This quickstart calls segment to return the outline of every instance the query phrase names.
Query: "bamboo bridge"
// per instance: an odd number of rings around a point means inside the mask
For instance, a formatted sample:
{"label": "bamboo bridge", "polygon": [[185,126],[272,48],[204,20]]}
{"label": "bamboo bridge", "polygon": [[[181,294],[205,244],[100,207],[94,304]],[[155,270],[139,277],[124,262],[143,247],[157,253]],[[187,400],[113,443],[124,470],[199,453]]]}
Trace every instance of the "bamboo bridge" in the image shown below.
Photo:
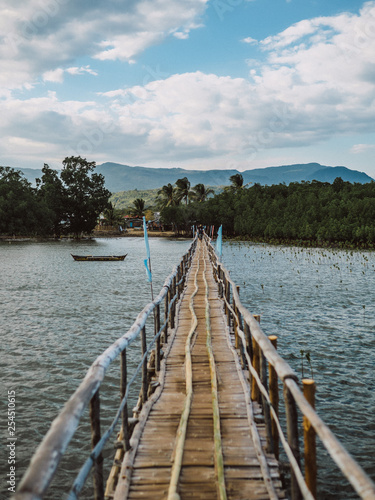
{"label": "bamboo bridge", "polygon": [[[19,500],[47,498],[50,482],[87,406],[90,410],[92,451],[67,492],[67,499],[77,499],[92,468],[94,480],[92,498],[122,500],[128,499],[177,500],[197,499],[240,500],[290,498],[294,500],[320,498],[316,486],[316,434],[360,498],[375,500],[375,485],[347,452],[314,410],[314,381],[302,380],[303,392],[293,369],[276,353],[276,336],[265,337],[257,320],[241,303],[238,289],[217,257],[206,235],[203,241],[195,239],[179,265],[167,279],[158,297],[144,308],[131,328],[94,362],[83,381],[54,422],[35,454],[14,498]],[[99,388],[108,367],[115,358],[120,358],[121,370],[120,390],[121,400],[110,428],[103,432],[101,428]],[[120,423],[121,428],[117,435],[112,466],[108,477],[104,478],[102,450]],[[127,368],[126,353],[133,341],[141,337],[140,364],[131,378]],[[139,371],[142,375],[140,396],[130,418],[128,409],[129,390]],[[304,450],[299,449],[299,431],[301,416],[303,420]],[[146,325],[148,318],[152,320],[152,339],[146,338]],[[283,387],[283,398],[279,397],[279,385]]]}

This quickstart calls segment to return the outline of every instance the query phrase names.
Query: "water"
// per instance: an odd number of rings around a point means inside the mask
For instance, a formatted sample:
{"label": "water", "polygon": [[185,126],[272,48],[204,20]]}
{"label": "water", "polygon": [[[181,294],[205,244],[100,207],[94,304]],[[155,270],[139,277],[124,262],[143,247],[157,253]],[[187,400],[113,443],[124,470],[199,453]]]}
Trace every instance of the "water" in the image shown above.
{"label": "water", "polygon": [[[1,388],[2,414],[5,415],[7,390],[17,390],[17,483],[36,448],[65,401],[71,396],[94,359],[130,327],[138,313],[151,298],[143,263],[145,252],[143,238],[121,239],[103,239],[78,243],[67,241],[43,243],[0,243],[1,275],[0,299],[1,363],[2,384]],[[375,347],[375,307],[372,299],[375,286],[375,253],[286,248],[240,243],[223,245],[223,262],[240,288],[241,299],[251,312],[261,314],[261,325],[266,334],[278,334],[279,353],[301,374],[301,349],[309,351],[317,385],[317,411],[374,480],[375,414],[374,382],[372,376]],[[52,499],[64,498],[61,492],[71,481],[90,448],[88,419],[86,414],[62,462],[61,470],[53,482],[47,498]],[[191,242],[151,238],[150,242],[155,292],[158,293],[166,278]],[[319,499],[357,498],[324,453],[319,453]],[[109,406],[118,401],[119,364],[114,363],[105,380],[102,405],[103,427],[110,424]],[[129,252],[124,262],[96,263],[74,262],[69,253],[120,254]],[[9,469],[4,443],[7,436],[5,419],[1,416],[0,468],[3,478]],[[131,366],[139,354],[139,344],[128,350]],[[83,492],[81,498],[93,498],[89,488]],[[138,391],[134,388],[130,408],[135,403]],[[113,456],[110,444],[104,452],[104,456]],[[8,498],[3,480],[1,498]],[[310,375],[310,368],[304,363],[305,375]]]}
{"label": "water", "polygon": [[[231,271],[231,277],[240,287],[240,296],[243,303],[253,314],[260,313],[262,330],[267,334],[276,334],[278,338],[278,349],[281,355],[302,377],[301,351],[310,352],[312,369],[317,386],[316,409],[335,434],[371,477],[375,480],[375,461],[374,457],[375,441],[375,387],[373,373],[375,354],[375,306],[374,301],[375,279],[375,253],[280,247],[242,243],[234,243],[223,246],[223,260],[225,267]],[[328,457],[326,452],[320,450],[318,458],[319,499],[358,498]],[[311,373],[309,365],[304,361],[304,375],[309,377]]]}
{"label": "water", "polygon": [[[34,451],[62,406],[72,394],[97,356],[128,330],[141,310],[150,300],[150,286],[147,281],[143,260],[146,256],[143,238],[102,239],[77,243],[69,241],[42,243],[0,243],[1,278],[0,296],[1,312],[0,318],[1,344],[1,398],[2,402],[0,468],[3,479],[9,469],[5,461],[7,454],[4,445],[7,434],[5,415],[8,390],[16,390],[17,414],[17,484],[25,470]],[[150,238],[154,291],[158,294],[166,278],[188,248],[190,241],[183,241]],[[61,486],[66,484],[71,470],[75,473],[89,447],[90,433],[87,416],[68,450],[67,459],[63,462],[62,471],[55,480],[48,498],[61,498]],[[103,393],[103,426],[110,423],[108,408],[113,400],[118,403],[119,370],[116,362],[106,378]],[[75,262],[69,253],[108,255],[129,253],[124,262]],[[140,350],[138,344],[129,350],[130,365],[134,365],[133,359],[138,359]],[[138,392],[135,387],[130,406],[135,404]],[[3,480],[1,498],[8,498]],[[105,454],[110,455],[112,451],[110,445]],[[92,498],[88,493],[81,498]]]}

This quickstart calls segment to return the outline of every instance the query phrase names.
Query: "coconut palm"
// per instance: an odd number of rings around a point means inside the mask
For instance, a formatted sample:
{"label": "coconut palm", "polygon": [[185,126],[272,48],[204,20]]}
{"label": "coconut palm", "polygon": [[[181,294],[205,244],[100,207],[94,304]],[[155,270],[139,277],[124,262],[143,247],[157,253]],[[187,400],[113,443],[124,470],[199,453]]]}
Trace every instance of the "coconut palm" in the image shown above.
{"label": "coconut palm", "polygon": [[210,194],[214,194],[214,190],[210,188],[206,188],[203,184],[200,183],[195,186],[192,189],[194,193],[192,195],[193,199],[199,202],[203,202],[207,199]]}
{"label": "coconut palm", "polygon": [[108,225],[112,226],[121,225],[123,222],[123,217],[121,211],[121,210],[115,208],[111,202],[110,201],[108,208],[104,210],[103,215],[106,220],[108,223]]}
{"label": "coconut palm", "polygon": [[231,185],[230,187],[236,191],[242,188],[243,188],[243,177],[241,173],[238,173],[233,175],[228,179],[231,181]]}
{"label": "coconut palm", "polygon": [[165,207],[176,205],[177,203],[175,190],[172,184],[168,183],[168,184],[163,186],[158,192],[158,203],[161,209]]}
{"label": "coconut palm", "polygon": [[145,214],[146,210],[148,210],[148,207],[145,207],[145,200],[141,199],[138,198],[133,201],[133,207],[130,207],[128,210],[131,215],[136,216],[143,217]]}
{"label": "coconut palm", "polygon": [[191,186],[189,181],[188,181],[187,177],[183,177],[185,178],[179,179],[176,182],[176,190],[175,190],[178,203],[180,203],[184,198],[186,202],[186,206],[188,204],[189,196],[191,195],[190,186]]}

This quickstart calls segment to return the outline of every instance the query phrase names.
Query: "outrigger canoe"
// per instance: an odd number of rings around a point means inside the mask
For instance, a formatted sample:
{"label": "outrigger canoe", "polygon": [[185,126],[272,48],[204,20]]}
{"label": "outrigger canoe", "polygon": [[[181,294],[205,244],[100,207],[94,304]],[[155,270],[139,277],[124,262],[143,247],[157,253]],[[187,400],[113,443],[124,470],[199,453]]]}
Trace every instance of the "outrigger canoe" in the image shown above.
{"label": "outrigger canoe", "polygon": [[116,256],[102,256],[84,255],[86,256],[81,255],[77,255],[71,254],[74,260],[77,261],[123,261],[127,255],[128,254]]}

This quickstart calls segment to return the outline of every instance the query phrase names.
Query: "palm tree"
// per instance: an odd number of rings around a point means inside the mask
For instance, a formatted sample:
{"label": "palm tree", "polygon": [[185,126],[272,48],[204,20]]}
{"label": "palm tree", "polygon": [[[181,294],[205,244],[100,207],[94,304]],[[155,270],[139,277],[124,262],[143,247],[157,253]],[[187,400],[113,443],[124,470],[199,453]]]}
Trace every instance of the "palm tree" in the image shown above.
{"label": "palm tree", "polygon": [[138,198],[133,201],[133,206],[128,209],[131,215],[136,216],[143,217],[148,207],[145,207],[145,200],[141,199]]}
{"label": "palm tree", "polygon": [[232,182],[230,183],[232,183],[230,187],[236,191],[242,188],[243,188],[243,177],[241,173],[238,173],[233,175],[228,179]]}
{"label": "palm tree", "polygon": [[108,208],[104,210],[103,215],[107,221],[109,226],[114,226],[123,224],[123,217],[121,213],[121,210],[115,208],[111,202],[110,201]]}
{"label": "palm tree", "polygon": [[168,184],[163,186],[158,192],[158,203],[161,209],[165,207],[171,206],[177,204],[177,202],[175,194],[175,190],[172,185],[173,184],[168,183]]}
{"label": "palm tree", "polygon": [[188,204],[188,200],[191,193],[190,188],[190,183],[186,177],[183,178],[176,181],[176,197],[179,204],[184,198],[186,202],[186,206]]}
{"label": "palm tree", "polygon": [[200,183],[193,187],[194,194],[192,196],[195,200],[199,202],[203,202],[207,199],[210,194],[214,194],[214,190],[210,188],[206,188],[204,185]]}
{"label": "palm tree", "polygon": [[236,192],[240,191],[241,190],[253,182],[249,182],[245,184],[244,183],[243,177],[241,173],[237,173],[230,176],[229,180],[231,181],[231,185],[224,188],[226,190],[230,190]]}

